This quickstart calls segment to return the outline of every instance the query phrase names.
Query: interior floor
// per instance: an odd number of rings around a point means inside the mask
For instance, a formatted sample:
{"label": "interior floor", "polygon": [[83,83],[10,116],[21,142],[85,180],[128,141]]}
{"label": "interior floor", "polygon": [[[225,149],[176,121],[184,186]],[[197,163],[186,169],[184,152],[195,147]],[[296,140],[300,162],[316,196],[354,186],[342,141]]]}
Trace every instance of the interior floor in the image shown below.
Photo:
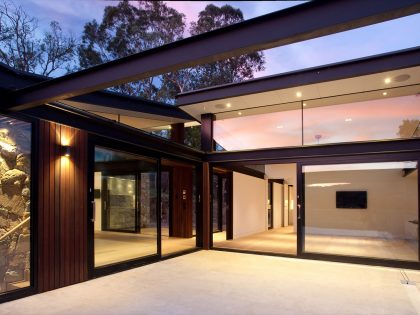
{"label": "interior floor", "polygon": [[297,254],[297,250],[296,246],[297,242],[297,237],[292,226],[288,227],[285,227],[273,229],[259,233],[244,237],[242,237],[232,240],[226,240],[226,231],[213,233],[213,246],[216,247],[244,250],[277,253],[295,255]]}
{"label": "interior floor", "polygon": [[[307,252],[366,257],[412,261],[418,261],[418,243],[413,241],[367,237],[341,236],[315,235],[307,235],[305,239],[305,249]],[[296,250],[297,238],[292,226],[270,230],[244,237],[232,240],[226,240],[226,232],[213,233],[213,247],[255,251],[296,255]]]}
{"label": "interior floor", "polygon": [[[142,234],[101,231],[95,231],[95,267],[98,267],[156,254],[157,254],[157,244],[156,229],[144,229]],[[196,238],[180,238],[165,236],[162,228],[162,255],[166,255],[194,248],[196,247]]]}

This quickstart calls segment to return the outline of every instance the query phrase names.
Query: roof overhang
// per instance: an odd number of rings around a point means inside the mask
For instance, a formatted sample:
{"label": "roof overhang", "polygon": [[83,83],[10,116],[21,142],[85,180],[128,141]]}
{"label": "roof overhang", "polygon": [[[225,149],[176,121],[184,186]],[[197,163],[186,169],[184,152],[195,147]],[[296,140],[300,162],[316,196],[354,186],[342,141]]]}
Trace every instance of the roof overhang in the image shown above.
{"label": "roof overhang", "polygon": [[[178,95],[177,104],[185,111],[197,119],[204,113],[213,113],[219,118],[236,117],[239,110],[254,109],[254,114],[267,113],[278,110],[275,105],[285,104],[307,100],[325,98],[333,96],[393,88],[403,86],[420,84],[420,47],[359,59],[272,76],[246,81],[241,83],[225,85],[191,92]],[[401,82],[393,82],[389,85],[384,85],[384,79],[388,77],[393,78],[407,73],[410,77],[406,80]],[[296,96],[297,91],[301,93],[301,97]]]}
{"label": "roof overhang", "polygon": [[[192,117],[175,106],[158,102],[151,101],[136,97],[129,96],[109,91],[97,91],[88,94],[77,96],[61,102],[72,107],[95,113],[104,117],[138,128],[146,128],[162,126],[178,123],[188,123],[194,121]],[[46,81],[51,79],[47,77],[16,70],[6,65],[0,64],[0,86],[5,92],[22,88],[35,84]]]}
{"label": "roof overhang", "polygon": [[420,11],[420,2],[416,0],[407,0],[391,1],[375,0],[365,1],[325,0],[323,1],[313,1],[242,22],[223,28],[152,49],[61,77],[43,82],[11,93],[3,104],[3,109],[20,110],[36,106],[49,102],[58,101],[117,85],[173,71],[178,69],[190,67],[256,51],[263,50],[340,32],[417,13]]}

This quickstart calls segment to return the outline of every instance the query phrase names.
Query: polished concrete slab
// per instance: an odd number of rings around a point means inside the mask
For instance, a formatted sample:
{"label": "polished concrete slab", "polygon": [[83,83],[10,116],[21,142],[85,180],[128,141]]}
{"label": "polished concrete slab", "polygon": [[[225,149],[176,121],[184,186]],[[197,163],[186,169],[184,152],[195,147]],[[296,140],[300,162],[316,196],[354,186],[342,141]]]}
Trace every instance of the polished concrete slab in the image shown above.
{"label": "polished concrete slab", "polygon": [[407,270],[295,259],[214,251],[202,251],[190,254],[57,290],[0,305],[0,315],[70,314],[93,315],[176,314],[184,315],[193,314],[207,315],[220,314],[280,314],[284,315],[307,314],[334,315],[338,314],[383,315],[403,315],[420,314],[420,297],[419,284],[402,284],[401,280],[408,276],[411,281],[420,281],[420,272]]}

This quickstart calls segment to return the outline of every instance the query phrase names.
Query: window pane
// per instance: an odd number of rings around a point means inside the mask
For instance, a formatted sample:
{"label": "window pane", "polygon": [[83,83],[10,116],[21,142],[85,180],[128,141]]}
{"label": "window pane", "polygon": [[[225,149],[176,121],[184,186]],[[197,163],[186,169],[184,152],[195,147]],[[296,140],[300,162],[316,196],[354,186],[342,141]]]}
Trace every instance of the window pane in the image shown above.
{"label": "window pane", "polygon": [[305,188],[305,251],[310,252],[367,257],[413,261],[418,261],[418,173],[417,162],[413,161],[400,162],[364,163],[352,164],[304,166]]}
{"label": "window pane", "polygon": [[292,103],[262,107],[239,111],[217,114],[214,124],[214,140],[221,146],[223,150],[229,151],[234,150],[242,150],[262,148],[296,146],[302,145],[302,131],[301,102]]}
{"label": "window pane", "polygon": [[30,286],[30,263],[31,259],[30,246],[30,221],[31,217],[30,208],[30,184],[31,138],[31,124],[18,120],[0,116],[0,176],[1,182],[0,205],[0,293],[14,290]]}
{"label": "window pane", "polygon": [[102,266],[150,255],[157,254],[157,227],[156,223],[157,203],[157,185],[156,181],[157,171],[157,162],[153,159],[123,152],[99,147],[95,147],[95,222],[94,226],[95,250],[95,267]]}
{"label": "window pane", "polygon": [[419,85],[407,87],[354,94],[308,101],[304,101],[303,113],[304,127],[304,145],[322,144],[331,143],[365,141],[419,137],[420,105],[420,99],[417,95]]}

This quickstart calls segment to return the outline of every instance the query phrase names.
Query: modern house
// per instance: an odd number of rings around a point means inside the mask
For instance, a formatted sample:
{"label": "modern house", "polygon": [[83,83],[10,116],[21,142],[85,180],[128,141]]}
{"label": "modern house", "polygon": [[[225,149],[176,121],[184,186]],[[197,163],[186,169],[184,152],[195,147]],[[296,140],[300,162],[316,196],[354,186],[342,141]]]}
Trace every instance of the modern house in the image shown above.
{"label": "modern house", "polygon": [[[184,93],[178,95],[176,107],[103,90],[112,86],[191,66],[349,30],[420,12],[420,0],[369,1],[313,1],[54,79],[17,71],[4,65],[0,66],[1,115],[0,120],[0,301],[5,301],[70,285],[108,274],[203,249],[213,249],[292,257],[420,269],[419,229],[420,95],[420,47]],[[199,125],[201,129],[201,151],[184,145],[185,128]],[[166,129],[169,139],[154,135],[153,131]]]}

